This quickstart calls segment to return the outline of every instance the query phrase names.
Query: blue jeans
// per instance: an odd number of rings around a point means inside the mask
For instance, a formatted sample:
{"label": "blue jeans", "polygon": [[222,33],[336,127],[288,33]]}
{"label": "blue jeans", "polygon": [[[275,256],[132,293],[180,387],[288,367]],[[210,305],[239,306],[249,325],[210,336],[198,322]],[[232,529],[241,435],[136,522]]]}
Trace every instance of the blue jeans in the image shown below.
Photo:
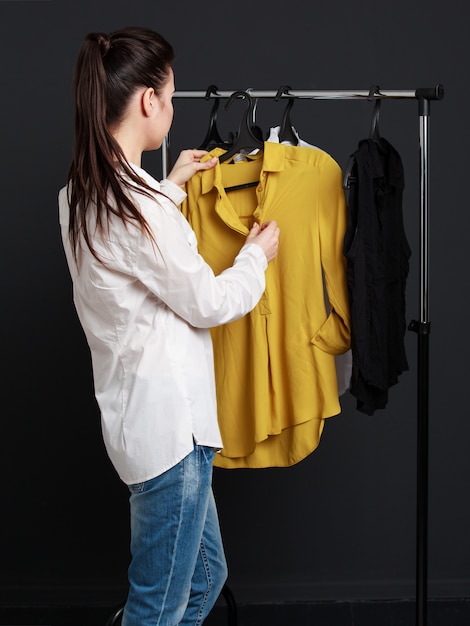
{"label": "blue jeans", "polygon": [[129,592],[123,615],[122,626],[198,626],[202,624],[218,598],[227,577],[227,568],[212,487],[212,464],[214,453],[212,448],[195,445],[193,451],[174,467],[154,479],[130,486],[131,544],[131,561],[128,573],[129,581]]}

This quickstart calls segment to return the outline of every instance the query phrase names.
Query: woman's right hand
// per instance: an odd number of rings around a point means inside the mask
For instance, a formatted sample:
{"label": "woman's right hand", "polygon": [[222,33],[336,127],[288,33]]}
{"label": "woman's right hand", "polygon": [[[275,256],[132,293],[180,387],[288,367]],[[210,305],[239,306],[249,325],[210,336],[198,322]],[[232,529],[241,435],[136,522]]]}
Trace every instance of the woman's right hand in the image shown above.
{"label": "woman's right hand", "polygon": [[246,240],[246,243],[254,243],[260,246],[263,250],[269,263],[272,260],[277,256],[280,230],[275,220],[264,222],[261,226],[258,223],[254,223]]}
{"label": "woman's right hand", "polygon": [[202,161],[200,160],[208,154],[206,150],[191,149],[181,151],[181,152],[172,169],[168,175],[167,179],[184,188],[184,184],[198,171],[211,169],[215,166],[218,160],[215,156],[210,159]]}

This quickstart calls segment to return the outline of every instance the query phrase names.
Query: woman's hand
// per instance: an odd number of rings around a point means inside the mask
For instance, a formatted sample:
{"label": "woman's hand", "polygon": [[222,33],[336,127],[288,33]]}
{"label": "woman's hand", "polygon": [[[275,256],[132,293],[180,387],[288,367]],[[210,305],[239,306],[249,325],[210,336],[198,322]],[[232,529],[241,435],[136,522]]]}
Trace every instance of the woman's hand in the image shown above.
{"label": "woman's hand", "polygon": [[246,243],[255,243],[262,248],[266,256],[268,263],[277,256],[280,230],[275,220],[262,223],[261,227],[258,223],[254,223],[246,240]]}
{"label": "woman's hand", "polygon": [[201,162],[201,158],[207,154],[207,150],[189,149],[182,151],[169,174],[168,173],[167,179],[182,187],[197,171],[211,169],[217,164],[217,158],[213,157],[212,159]]}

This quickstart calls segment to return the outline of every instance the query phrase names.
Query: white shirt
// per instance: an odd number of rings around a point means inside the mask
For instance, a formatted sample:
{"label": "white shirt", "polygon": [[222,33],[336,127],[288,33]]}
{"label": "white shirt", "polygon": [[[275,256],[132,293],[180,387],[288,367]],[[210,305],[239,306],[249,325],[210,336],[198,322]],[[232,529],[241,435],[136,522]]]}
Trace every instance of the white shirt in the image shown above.
{"label": "white shirt", "polygon": [[137,227],[123,225],[121,220],[112,217],[106,240],[95,235],[93,244],[107,266],[96,260],[83,242],[78,268],[73,258],[68,235],[69,209],[65,186],[59,193],[59,211],[62,239],[73,284],[74,303],[91,351],[95,393],[101,413],[103,437],[108,454],[121,479],[128,485],[146,481],[174,466],[192,450],[194,442],[219,449],[222,445],[217,419],[213,358],[210,328],[240,318],[255,307],[265,289],[266,256],[259,245],[245,244],[231,267],[216,276],[198,253],[195,234],[177,206],[187,195],[179,187],[167,179],[159,183],[139,167],[133,166],[137,174],[155,189],[169,197],[172,201],[157,193],[155,199],[133,192],[133,197],[155,236],[156,245]]}

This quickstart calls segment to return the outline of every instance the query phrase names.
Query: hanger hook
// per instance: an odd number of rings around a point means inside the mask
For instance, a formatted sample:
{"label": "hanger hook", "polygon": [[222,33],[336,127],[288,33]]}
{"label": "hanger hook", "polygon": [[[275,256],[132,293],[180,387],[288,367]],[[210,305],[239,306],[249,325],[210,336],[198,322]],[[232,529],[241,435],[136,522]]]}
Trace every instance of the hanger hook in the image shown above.
{"label": "hanger hook", "polygon": [[283,94],[288,94],[289,90],[290,92],[291,87],[287,85],[282,85],[278,90],[274,99],[275,101],[279,101]]}
{"label": "hanger hook", "polygon": [[206,100],[209,99],[212,94],[217,95],[218,89],[218,88],[216,85],[212,84],[210,85],[209,85],[206,91],[205,98]]}
{"label": "hanger hook", "polygon": [[[289,95],[288,92],[290,91],[291,87],[287,85],[284,85],[279,88],[274,99],[275,101],[279,101],[281,98],[283,94],[285,94]],[[289,96],[288,100],[284,114],[284,118],[285,120],[290,111],[292,107],[294,102],[294,98]]]}
{"label": "hanger hook", "polygon": [[[217,95],[218,88],[216,85],[212,84],[207,88],[206,92],[205,97],[206,100],[210,100],[212,94],[213,95]],[[211,113],[211,122],[216,120],[217,114],[217,113],[220,102],[219,98],[215,98],[214,101]]]}
{"label": "hanger hook", "polygon": [[372,85],[371,85],[368,96],[368,100],[370,101],[374,100],[376,95],[380,95],[380,88],[378,85],[374,84]]}
{"label": "hanger hook", "polygon": [[[212,84],[207,88],[206,92],[205,97],[206,100],[210,100],[212,94],[213,95],[217,95],[218,88],[216,85]],[[211,121],[215,121],[216,117],[217,117],[217,113],[220,102],[219,98],[215,98],[211,113]]]}
{"label": "hanger hook", "polygon": [[248,109],[252,109],[253,105],[253,102],[252,97],[247,91],[239,90],[234,92],[230,95],[230,96],[224,108],[226,111],[230,107],[233,101],[238,98],[242,98],[246,100],[248,103]]}
{"label": "hanger hook", "polygon": [[380,112],[381,98],[375,96],[380,96],[380,87],[377,85],[372,85],[369,91],[368,100],[370,101],[375,100],[374,109],[371,124],[370,133],[369,137],[372,139],[377,139],[379,136],[379,122]]}

